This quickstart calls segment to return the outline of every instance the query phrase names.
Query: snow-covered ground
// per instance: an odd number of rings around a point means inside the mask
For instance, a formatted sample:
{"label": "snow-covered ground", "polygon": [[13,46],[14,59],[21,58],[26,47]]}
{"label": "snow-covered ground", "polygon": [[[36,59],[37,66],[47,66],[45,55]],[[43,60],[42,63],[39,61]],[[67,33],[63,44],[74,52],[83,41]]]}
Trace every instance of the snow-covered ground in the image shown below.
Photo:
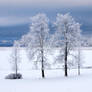
{"label": "snow-covered ground", "polygon": [[[83,69],[82,71],[81,69],[81,74],[82,72],[81,76],[77,76],[77,71],[75,70],[71,70],[69,73],[69,77],[67,78],[66,79],[63,75],[63,71],[61,70],[55,71],[57,70],[53,71],[55,70],[49,71],[51,70],[47,71],[46,72],[46,79],[41,79],[41,75],[37,72],[40,72],[36,70],[35,71],[31,70],[32,71],[24,71],[22,72],[24,77],[24,79],[18,80],[11,80],[3,79],[4,76],[3,75],[4,73],[4,75],[8,73],[10,72],[0,71],[0,77],[2,77],[0,80],[0,92],[92,92],[92,68],[91,70],[89,69],[87,70]],[[71,73],[75,72],[74,73],[74,74]]]}
{"label": "snow-covered ground", "polygon": [[[11,63],[10,65],[11,58],[10,57],[12,53],[12,48],[10,47],[0,47],[0,70],[11,70]],[[81,55],[82,58],[83,66],[86,67],[92,66],[92,48],[83,48],[81,49],[82,57]],[[32,68],[32,64],[31,64],[29,59],[28,59],[26,51],[25,52],[24,48],[21,48],[20,53],[21,58],[21,62],[20,66],[21,70],[28,70]],[[54,59],[53,56],[50,56],[49,59],[51,63]],[[57,52],[53,52],[55,53],[54,56],[58,53]]]}
{"label": "snow-covered ground", "polygon": [[[21,66],[20,73],[22,73],[23,77],[23,79],[19,80],[12,80],[4,79],[6,75],[12,72],[11,70],[10,72],[11,68],[11,64],[9,63],[11,51],[12,48],[0,48],[0,92],[92,92],[92,69],[81,69],[81,74],[79,77],[77,74],[77,69],[72,69],[67,71],[70,71],[68,72],[69,76],[68,78],[64,77],[64,71],[62,69],[50,70],[45,70],[46,78],[44,79],[41,78],[41,74],[40,72],[42,71],[38,70],[33,70],[31,69],[31,65],[27,57],[25,52],[24,51],[23,49],[21,52],[22,61]],[[83,58],[84,64],[84,66],[92,66],[92,49],[82,49]]]}

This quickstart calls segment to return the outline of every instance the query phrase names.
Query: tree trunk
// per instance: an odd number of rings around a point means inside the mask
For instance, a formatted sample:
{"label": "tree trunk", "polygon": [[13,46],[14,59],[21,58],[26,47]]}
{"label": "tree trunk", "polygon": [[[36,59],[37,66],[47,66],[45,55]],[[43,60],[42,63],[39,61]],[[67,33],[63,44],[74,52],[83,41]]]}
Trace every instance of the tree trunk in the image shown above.
{"label": "tree trunk", "polygon": [[78,65],[78,75],[80,75],[80,65]]}
{"label": "tree trunk", "polygon": [[43,54],[43,50],[41,51],[42,53],[42,70],[41,68],[42,74],[42,78],[45,78],[44,69],[44,65]]}
{"label": "tree trunk", "polygon": [[66,41],[65,53],[65,76],[67,77],[68,76],[67,69],[67,43]]}
{"label": "tree trunk", "polygon": [[16,63],[16,69],[15,71],[16,75],[16,79],[17,77],[18,69],[17,64],[17,60],[16,58],[15,65]]}
{"label": "tree trunk", "polygon": [[17,77],[18,68],[17,63],[17,48],[15,51],[15,73]]}
{"label": "tree trunk", "polygon": [[40,41],[41,51],[41,56],[42,62],[41,63],[42,65],[41,70],[42,74],[42,78],[45,78],[44,67],[44,55],[43,42],[44,37],[43,32],[44,28],[42,26],[41,29],[41,37]]}
{"label": "tree trunk", "polygon": [[44,69],[42,69],[42,78],[45,78],[44,71]]}
{"label": "tree trunk", "polygon": [[80,47],[78,50],[78,75],[80,75],[80,54],[81,56],[80,51]]}
{"label": "tree trunk", "polygon": [[17,64],[16,66],[16,76],[17,74]]}
{"label": "tree trunk", "polygon": [[67,58],[68,54],[67,47],[68,47],[67,36],[66,35],[68,31],[67,23],[65,23],[65,31],[66,29],[65,36],[65,42],[66,40],[65,45],[65,77],[69,76],[68,75],[67,68]]}

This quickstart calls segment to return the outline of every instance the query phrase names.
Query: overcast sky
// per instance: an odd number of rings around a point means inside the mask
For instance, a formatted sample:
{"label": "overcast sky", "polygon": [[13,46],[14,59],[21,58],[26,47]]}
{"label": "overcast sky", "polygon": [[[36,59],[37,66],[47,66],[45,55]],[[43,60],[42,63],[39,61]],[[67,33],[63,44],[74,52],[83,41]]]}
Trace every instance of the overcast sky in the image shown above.
{"label": "overcast sky", "polygon": [[[48,14],[52,14],[51,16],[55,14],[55,13],[59,11],[57,10],[56,12],[56,9],[60,9],[63,7],[63,8],[72,7],[91,7],[92,5],[92,0],[0,0],[0,26],[14,25],[18,24],[25,23],[28,21],[29,17],[30,16],[35,14],[36,13],[45,11],[44,12],[46,12]],[[66,12],[71,12],[71,10],[70,10]],[[45,10],[44,9],[45,7]]]}
{"label": "overcast sky", "polygon": [[51,5],[49,6],[59,5],[63,5],[67,6],[65,5],[72,6],[91,6],[92,4],[92,0],[0,0],[0,4],[3,5],[10,5],[11,4],[16,6],[17,5],[22,5],[20,6],[25,5],[42,5],[45,6],[43,5],[48,6]]}

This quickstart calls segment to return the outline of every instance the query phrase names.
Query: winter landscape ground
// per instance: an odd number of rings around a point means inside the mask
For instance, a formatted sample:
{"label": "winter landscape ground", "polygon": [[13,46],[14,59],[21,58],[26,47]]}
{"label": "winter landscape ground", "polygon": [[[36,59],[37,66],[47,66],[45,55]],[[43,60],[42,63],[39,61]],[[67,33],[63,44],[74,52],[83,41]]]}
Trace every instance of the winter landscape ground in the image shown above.
{"label": "winter landscape ground", "polygon": [[[69,72],[68,71],[69,76],[67,77],[68,78],[64,77],[64,71],[61,69],[57,69],[45,70],[46,78],[44,79],[41,78],[41,75],[40,70],[33,70],[31,64],[28,59],[24,50],[22,48],[21,50],[22,64],[21,62],[20,69],[20,73],[22,73],[23,77],[23,79],[16,80],[12,80],[6,79],[5,78],[6,75],[12,72],[11,69],[11,64],[9,63],[10,59],[10,55],[12,50],[12,48],[8,47],[7,48],[1,47],[0,50],[0,92],[92,92],[92,86],[91,88],[92,82],[92,69],[81,69],[81,74],[79,77],[77,74],[77,69],[72,69],[68,70]],[[83,66],[87,67],[92,66],[92,48],[82,48],[83,58],[84,63]]]}

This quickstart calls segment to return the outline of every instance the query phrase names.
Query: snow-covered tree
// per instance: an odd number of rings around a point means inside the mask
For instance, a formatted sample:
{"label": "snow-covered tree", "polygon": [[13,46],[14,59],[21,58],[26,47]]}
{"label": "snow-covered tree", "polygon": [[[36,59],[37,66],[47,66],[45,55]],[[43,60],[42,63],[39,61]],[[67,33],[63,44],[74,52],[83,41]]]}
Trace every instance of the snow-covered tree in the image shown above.
{"label": "snow-covered tree", "polygon": [[[81,34],[80,36],[81,31],[80,28],[80,24],[76,22],[75,21],[72,16],[71,16],[68,14],[63,15],[61,14],[57,14],[55,25],[56,27],[56,31],[54,35],[54,40],[55,44],[53,45],[60,47],[61,47],[59,59],[60,62],[60,59],[62,63],[64,63],[65,76],[68,76],[68,72],[67,71],[69,62],[68,61],[68,56],[69,56],[72,54],[70,53],[72,49],[73,51],[75,47],[78,47],[80,40]],[[62,62],[63,61],[65,62]]]}
{"label": "snow-covered tree", "polygon": [[84,63],[85,63],[84,59],[81,48],[81,44],[79,48],[78,46],[77,53],[77,59],[76,57],[77,62],[78,74],[79,76],[81,74],[81,70],[80,72],[81,66],[82,68]]}
{"label": "snow-covered tree", "polygon": [[26,35],[22,36],[22,40],[21,38],[20,43],[26,47],[28,54],[28,55],[30,59],[31,60],[35,58],[34,63],[36,64],[40,63],[41,67],[42,76],[43,78],[45,77],[44,70],[47,65],[48,65],[47,60],[47,56],[46,58],[47,53],[46,55],[48,49],[47,49],[49,45],[48,46],[49,42],[49,31],[48,24],[49,20],[45,14],[38,14],[35,16],[31,17],[31,21],[30,30]]}
{"label": "snow-covered tree", "polygon": [[19,65],[21,61],[20,59],[19,48],[19,43],[16,41],[15,40],[12,50],[13,48],[10,59],[11,60],[10,63],[12,64],[12,68],[14,72],[16,75],[17,76],[18,75]]}

